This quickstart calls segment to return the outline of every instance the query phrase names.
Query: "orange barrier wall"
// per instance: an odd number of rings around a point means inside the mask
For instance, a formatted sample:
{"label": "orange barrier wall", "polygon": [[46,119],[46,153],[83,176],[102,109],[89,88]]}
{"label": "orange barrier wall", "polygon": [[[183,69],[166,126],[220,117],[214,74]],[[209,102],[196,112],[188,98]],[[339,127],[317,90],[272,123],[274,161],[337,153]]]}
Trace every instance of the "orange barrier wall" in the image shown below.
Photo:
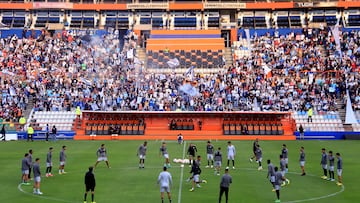
{"label": "orange barrier wall", "polygon": [[[251,140],[257,137],[263,140],[294,140],[296,139],[294,135],[295,125],[291,117],[290,113],[282,112],[277,113],[235,112],[102,112],[84,111],[82,116],[81,127],[76,132],[74,139],[79,140],[88,140],[92,139],[107,140],[113,139],[120,140],[176,140],[178,134],[181,133],[186,140]],[[114,136],[108,135],[101,135],[93,136],[85,135],[85,129],[88,123],[99,123],[104,124],[117,122],[122,119],[129,120],[139,119],[144,121],[145,125],[145,130],[144,135],[118,135]],[[283,135],[224,135],[223,126],[227,119],[237,120],[240,122],[245,122],[250,124],[255,123],[271,123],[276,120],[276,121],[281,123],[284,133]],[[187,123],[190,119],[194,129],[171,130],[170,127],[171,120],[186,120]]]}
{"label": "orange barrier wall", "polygon": [[208,34],[218,34],[220,37],[221,31],[219,30],[151,30],[150,34],[153,35],[187,35],[192,35],[197,34],[195,35]]}
{"label": "orange barrier wall", "polygon": [[162,50],[166,49],[173,50],[203,50],[201,51],[211,50],[215,51],[224,49],[224,40],[221,38],[218,38],[214,39],[148,39],[147,42],[147,50]]}

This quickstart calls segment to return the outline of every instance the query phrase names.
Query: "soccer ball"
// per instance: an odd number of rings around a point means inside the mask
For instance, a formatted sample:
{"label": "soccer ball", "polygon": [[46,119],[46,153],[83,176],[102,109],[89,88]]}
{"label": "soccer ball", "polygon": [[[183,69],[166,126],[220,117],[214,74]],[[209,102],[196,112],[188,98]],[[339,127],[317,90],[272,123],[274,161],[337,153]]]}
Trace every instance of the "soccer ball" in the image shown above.
{"label": "soccer ball", "polygon": [[183,168],[184,166],[184,164],[181,164],[180,167]]}
{"label": "soccer ball", "polygon": [[174,164],[175,163],[178,163],[178,159],[173,159]]}

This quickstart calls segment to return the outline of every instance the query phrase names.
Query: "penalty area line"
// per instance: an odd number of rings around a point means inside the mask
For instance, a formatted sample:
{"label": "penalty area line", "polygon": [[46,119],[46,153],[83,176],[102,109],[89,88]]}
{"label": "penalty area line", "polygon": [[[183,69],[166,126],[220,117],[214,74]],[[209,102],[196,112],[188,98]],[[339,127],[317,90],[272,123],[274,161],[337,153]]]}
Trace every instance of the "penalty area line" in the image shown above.
{"label": "penalty area line", "polygon": [[26,191],[22,189],[21,184],[22,186],[21,182],[18,186],[18,190],[24,194],[35,197],[42,199],[55,201],[59,202],[72,203],[80,203],[80,201],[71,201],[57,198],[53,197],[51,197],[40,195],[36,195],[32,193]]}

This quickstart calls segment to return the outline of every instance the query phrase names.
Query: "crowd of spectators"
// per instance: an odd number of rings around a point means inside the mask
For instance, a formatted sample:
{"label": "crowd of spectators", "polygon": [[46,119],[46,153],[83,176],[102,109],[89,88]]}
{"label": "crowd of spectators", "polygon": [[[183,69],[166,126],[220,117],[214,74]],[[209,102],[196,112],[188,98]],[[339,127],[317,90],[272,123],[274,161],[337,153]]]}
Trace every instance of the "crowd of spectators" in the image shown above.
{"label": "crowd of spectators", "polygon": [[[341,42],[341,55],[336,49],[334,37],[328,29],[310,29],[300,33],[292,33],[285,35],[271,35],[257,36],[252,39],[251,55],[236,61],[232,66],[221,69],[217,74],[199,74],[195,68],[191,79],[185,75],[176,73],[160,74],[143,70],[143,65],[136,57],[137,35],[130,30],[126,36],[120,36],[115,32],[100,37],[76,36],[65,31],[57,34],[52,34],[44,30],[40,36],[19,39],[16,36],[0,39],[1,98],[1,118],[19,118],[28,105],[29,101],[33,102],[35,111],[73,111],[78,105],[83,110],[124,111],[134,110],[141,111],[231,111],[235,110],[252,111],[305,111],[312,105],[315,111],[336,111],[336,99],[344,98],[347,78],[350,86],[351,96],[357,109],[360,109],[360,94],[358,86],[359,77],[356,73],[360,65],[359,55],[360,32],[344,32],[340,34]],[[197,94],[189,94],[181,89],[185,85],[190,85]],[[271,69],[272,77],[266,72],[267,68]],[[344,73],[353,75],[349,80]]]}

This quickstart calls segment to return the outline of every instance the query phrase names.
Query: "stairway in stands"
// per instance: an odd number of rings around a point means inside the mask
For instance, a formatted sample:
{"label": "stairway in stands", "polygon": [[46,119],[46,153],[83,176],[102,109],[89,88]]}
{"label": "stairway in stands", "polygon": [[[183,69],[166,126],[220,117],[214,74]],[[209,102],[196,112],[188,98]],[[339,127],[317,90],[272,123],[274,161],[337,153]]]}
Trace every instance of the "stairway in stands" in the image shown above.
{"label": "stairway in stands", "polygon": [[342,108],[343,104],[342,100],[340,99],[336,99],[337,104],[337,108],[341,119],[343,124],[344,130],[348,132],[352,132],[353,130],[352,124],[345,124],[346,114],[346,108]]}
{"label": "stairway in stands", "polygon": [[231,47],[227,47],[226,46],[224,55],[225,59],[225,63],[226,67],[228,67],[232,65],[233,63],[233,54],[232,49]]}
{"label": "stairway in stands", "polygon": [[23,115],[26,119],[27,117],[27,120],[31,120],[29,118],[31,112],[34,107],[34,100],[32,96],[30,96],[28,102],[27,107],[26,105],[26,110],[23,111]]}
{"label": "stairway in stands", "polygon": [[145,65],[147,62],[146,50],[145,48],[141,48],[139,45],[136,50],[137,50],[137,55],[138,59],[144,63]]}

